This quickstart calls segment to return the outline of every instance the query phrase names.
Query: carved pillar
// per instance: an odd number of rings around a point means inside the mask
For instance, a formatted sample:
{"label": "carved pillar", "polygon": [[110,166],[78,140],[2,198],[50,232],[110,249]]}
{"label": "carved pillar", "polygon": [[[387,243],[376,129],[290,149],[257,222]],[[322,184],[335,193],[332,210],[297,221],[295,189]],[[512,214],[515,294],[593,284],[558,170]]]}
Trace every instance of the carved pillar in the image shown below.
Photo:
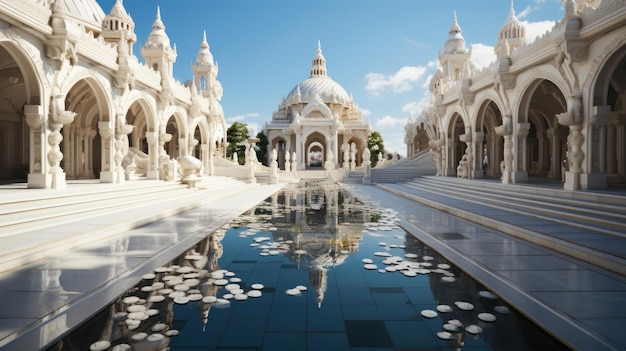
{"label": "carved pillar", "polygon": [[98,122],[99,133],[101,137],[101,162],[100,183],[113,183],[113,168],[112,170],[114,152],[113,139],[113,131],[110,122]]}
{"label": "carved pillar", "polygon": [[65,189],[67,186],[65,174],[60,165],[63,155],[60,149],[60,144],[63,140],[63,137],[60,132],[64,125],[72,123],[77,113],[65,110],[65,97],[62,95],[54,95],[51,99],[51,109],[49,117],[49,127],[51,132],[48,136],[48,143],[50,147],[48,153],[47,158],[50,165],[49,173],[51,177],[50,187],[54,189]]}
{"label": "carved pillar", "polygon": [[135,126],[125,124],[125,120],[123,116],[121,116],[121,119],[118,119],[116,131],[115,136],[115,154],[114,158],[115,162],[114,183],[121,184],[125,182],[125,171],[122,165],[122,161],[126,155],[128,151],[128,139],[127,135],[131,133]]}
{"label": "carved pillar", "polygon": [[165,143],[170,141],[172,138],[172,134],[169,134],[162,130],[159,135],[158,142],[159,146],[158,159],[158,164],[159,178],[157,179],[165,180],[167,179],[168,167],[167,165],[169,164],[170,158],[165,149]]}
{"label": "carved pillar", "polygon": [[582,163],[585,157],[585,153],[582,149],[582,145],[584,141],[584,137],[581,132],[583,126],[580,124],[569,126],[570,132],[567,139],[568,143],[568,155],[569,171],[566,173],[564,189],[569,190],[577,190],[581,189],[580,176],[583,170]]}
{"label": "carved pillar", "polygon": [[456,158],[455,152],[456,148],[456,140],[453,138],[447,138],[447,142],[445,148],[445,152],[444,156],[446,161],[446,168],[444,176],[456,176],[456,165],[454,165],[454,161]]}
{"label": "carved pillar", "polygon": [[146,132],[146,138],[148,145],[148,157],[149,161],[148,164],[147,179],[160,179],[158,170],[159,162],[159,140],[156,132]]}
{"label": "carved pillar", "polygon": [[512,116],[506,114],[503,119],[503,124],[494,128],[496,134],[503,137],[504,141],[503,148],[503,159],[497,167],[499,167],[501,175],[501,179],[503,184],[511,184],[513,181],[512,175],[513,167],[513,162],[514,152],[513,154]]}
{"label": "carved pillar", "polygon": [[471,175],[471,179],[477,179],[484,178],[483,159],[484,147],[483,149],[484,136],[485,138],[484,132],[476,132],[473,144],[474,145],[473,149],[474,151],[473,160],[474,158],[473,167],[473,171]]}
{"label": "carved pillar", "polygon": [[45,156],[45,151],[43,141],[46,136],[46,130],[43,128],[44,122],[43,108],[39,105],[24,105],[24,113],[27,123],[29,126],[29,147],[30,151],[29,162],[28,188],[36,188],[41,189],[50,187],[46,178],[47,168],[46,170],[47,163],[44,158]]}

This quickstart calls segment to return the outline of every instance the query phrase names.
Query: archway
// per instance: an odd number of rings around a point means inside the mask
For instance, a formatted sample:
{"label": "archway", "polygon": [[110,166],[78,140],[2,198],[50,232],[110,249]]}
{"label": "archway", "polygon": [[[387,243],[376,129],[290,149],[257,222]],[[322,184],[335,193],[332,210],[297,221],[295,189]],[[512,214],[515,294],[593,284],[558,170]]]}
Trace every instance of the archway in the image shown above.
{"label": "archway", "polygon": [[324,135],[319,132],[314,132],[309,134],[306,140],[305,147],[306,152],[305,157],[306,166],[315,168],[319,167],[323,167],[325,161],[328,157],[328,152],[331,151],[326,148],[326,139]]}
{"label": "archway", "polygon": [[[527,155],[518,155],[515,167],[517,171],[527,172],[529,176],[535,176],[559,179],[562,177],[562,166],[567,156],[567,137],[569,132],[567,127],[558,124],[556,115],[566,111],[566,101],[563,94],[555,84],[548,80],[536,80],[525,93],[523,99],[524,104],[519,117],[521,123],[529,123],[528,134],[525,141],[526,147],[519,151]],[[519,145],[523,145],[523,140],[518,140]],[[518,138],[524,138],[520,134]],[[521,163],[526,160],[525,164]]]}
{"label": "archway", "polygon": [[171,140],[164,142],[164,149],[166,153],[170,159],[176,159],[181,156],[183,156],[181,148],[181,145],[179,145],[179,138],[185,137],[179,133],[179,129],[178,124],[174,115],[172,115],[168,120],[166,124],[165,131],[167,134],[171,135]]}
{"label": "archway", "polygon": [[148,176],[150,164],[150,158],[149,154],[151,150],[146,136],[149,129],[149,119],[147,115],[147,108],[143,105],[146,103],[140,100],[133,102],[126,113],[126,123],[134,126],[133,130],[128,137],[129,150],[123,162],[124,169],[131,163],[134,169],[135,175],[139,177]]}
{"label": "archway", "polygon": [[503,137],[495,133],[495,128],[502,124],[502,114],[496,103],[492,100],[488,100],[483,103],[478,113],[476,127],[476,158],[475,166],[481,167],[484,177],[491,178],[499,178],[502,176],[500,168],[500,164],[504,160],[503,149]]}
{"label": "archway", "polygon": [[308,145],[307,151],[307,156],[306,160],[307,164],[307,167],[314,168],[322,167],[324,163],[324,147],[322,143],[317,142],[313,142]]}
{"label": "archway", "polygon": [[66,110],[77,113],[72,123],[64,126],[62,130],[63,140],[60,146],[63,154],[61,165],[68,179],[96,179],[100,176],[103,153],[101,139],[99,135],[99,122],[105,122],[109,120],[109,113],[105,99],[101,90],[92,78],[78,80],[67,93],[65,103]]}
{"label": "archway", "polygon": [[277,150],[277,160],[279,169],[285,169],[285,154],[290,151],[287,148],[287,143],[283,137],[277,137],[272,140],[268,156],[269,160],[268,165],[271,160],[271,150]]}
{"label": "archway", "polygon": [[[0,164],[0,183],[18,181],[22,182],[26,180],[29,173],[42,171],[42,162],[46,162],[41,152],[41,144],[47,141],[42,139],[41,129],[37,132],[29,133],[29,126],[25,117],[27,105],[33,105],[39,109],[40,99],[39,83],[33,70],[29,68],[26,56],[10,42],[0,43],[0,101],[4,102],[0,106]],[[30,150],[29,134],[35,144],[36,150]],[[34,157],[31,160],[31,152]]]}
{"label": "archway", "polygon": [[593,88],[593,106],[603,114],[596,117],[596,124],[589,124],[592,131],[590,137],[590,173],[603,173],[606,177],[606,185],[614,187],[626,187],[626,117],[626,68],[626,44],[611,55],[602,68]]}
{"label": "archway", "polygon": [[452,117],[448,129],[448,140],[453,142],[448,144],[447,169],[448,167],[447,175],[456,175],[457,166],[458,166],[464,155],[467,148],[467,144],[459,139],[460,135],[465,135],[465,125],[462,117],[456,112]]}
{"label": "archway", "polygon": [[[347,145],[349,149],[350,152],[354,151],[355,165],[355,167],[357,167],[361,166],[362,162],[362,155],[364,146],[362,140],[355,136],[351,136],[347,141]],[[354,150],[352,146],[354,143]],[[342,159],[343,157],[344,156],[342,152]]]}

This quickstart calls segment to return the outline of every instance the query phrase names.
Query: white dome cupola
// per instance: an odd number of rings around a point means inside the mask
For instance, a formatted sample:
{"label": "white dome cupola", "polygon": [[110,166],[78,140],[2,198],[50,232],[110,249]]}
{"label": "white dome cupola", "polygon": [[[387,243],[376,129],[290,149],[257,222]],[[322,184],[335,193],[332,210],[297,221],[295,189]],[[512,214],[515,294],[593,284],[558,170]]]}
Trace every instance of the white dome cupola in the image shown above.
{"label": "white dome cupola", "polygon": [[462,31],[459,25],[458,25],[456,12],[455,11],[453,24],[449,31],[449,35],[444,47],[444,53],[449,54],[466,53],[467,51],[465,47],[465,40],[462,34]]}
{"label": "white dome cupola", "polygon": [[152,30],[147,41],[141,49],[141,54],[147,65],[156,71],[160,72],[164,75],[171,76],[173,75],[173,64],[177,58],[176,48],[170,47],[170,40],[165,31],[165,27],[161,19],[160,7],[157,7],[157,11],[156,18],[152,26]]}
{"label": "white dome cupola", "polygon": [[526,45],[526,30],[525,28],[516,17],[514,7],[513,0],[511,0],[511,8],[510,6],[509,16],[500,30],[498,36],[498,41],[494,49],[495,53],[498,58],[509,55],[514,51],[525,45]]}
{"label": "white dome cupola", "polygon": [[203,34],[203,39],[200,48],[199,52],[197,53],[196,60],[196,64],[199,65],[211,65],[214,63],[213,56],[210,51],[210,47],[207,40],[206,35],[206,30]]}
{"label": "white dome cupola", "polygon": [[444,45],[444,51],[439,56],[439,60],[443,75],[443,80],[448,81],[459,81],[470,75],[473,68],[471,61],[471,51],[468,51],[465,47],[465,41],[460,27],[457,21],[457,16],[455,11],[453,23],[449,31],[448,38]]}
{"label": "white dome cupola", "polygon": [[327,76],[326,64],[326,60],[322,54],[321,45],[320,41],[318,39],[318,47],[317,52],[312,61],[312,65],[310,75],[312,77],[323,77]]}
{"label": "white dome cupola", "polygon": [[219,100],[221,97],[221,86],[216,79],[218,72],[218,67],[216,63],[214,63],[213,55],[211,54],[205,31],[203,34],[203,38],[198,52],[196,56],[196,62],[192,65],[192,69],[195,85],[202,95],[207,98],[212,96]]}

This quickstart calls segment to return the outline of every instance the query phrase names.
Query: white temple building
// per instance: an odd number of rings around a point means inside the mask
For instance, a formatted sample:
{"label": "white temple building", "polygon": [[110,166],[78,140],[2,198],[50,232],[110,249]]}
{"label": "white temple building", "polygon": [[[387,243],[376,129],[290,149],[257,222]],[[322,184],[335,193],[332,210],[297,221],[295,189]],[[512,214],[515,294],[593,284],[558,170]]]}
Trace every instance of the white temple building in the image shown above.
{"label": "white temple building", "polygon": [[498,33],[494,48],[497,60],[486,68],[478,70],[471,63],[471,51],[467,49],[456,15],[439,58],[440,67],[430,81],[431,103],[417,119],[410,118],[405,128],[408,158],[428,148],[433,153],[439,176],[453,176],[475,179],[487,177],[501,179],[504,184],[525,183],[532,177],[562,180],[566,190],[600,189],[626,186],[626,21],[626,2],[622,0],[563,0],[565,13],[552,29],[530,44],[526,42],[525,28],[515,15],[513,2],[508,17]]}
{"label": "white temple building", "polygon": [[167,179],[175,177],[176,159],[185,156],[194,156],[201,161],[200,169],[205,175],[212,172],[212,156],[224,154],[226,134],[223,112],[219,102],[222,96],[222,86],[216,78],[218,71],[205,36],[201,39],[196,62],[192,65],[193,81],[185,85],[172,78],[178,49],[171,44],[158,8],[151,33],[140,49],[144,64],[132,53],[136,39],[133,20],[126,11],[121,0],[117,1],[107,16],[95,0],[2,0],[0,4],[0,100],[0,142],[0,181],[27,181],[30,188],[65,188],[67,179],[96,179],[108,183],[122,183],[127,179]]}
{"label": "white temple building", "polygon": [[268,148],[278,150],[278,167],[285,170],[285,162],[295,158],[298,170],[319,167],[329,168],[348,167],[353,169],[361,165],[363,149],[367,147],[367,140],[371,132],[371,126],[363,120],[358,106],[344,88],[327,75],[326,63],[319,42],[317,52],[312,61],[310,76],[293,88],[272,115],[272,120],[264,126],[263,130],[269,141]]}

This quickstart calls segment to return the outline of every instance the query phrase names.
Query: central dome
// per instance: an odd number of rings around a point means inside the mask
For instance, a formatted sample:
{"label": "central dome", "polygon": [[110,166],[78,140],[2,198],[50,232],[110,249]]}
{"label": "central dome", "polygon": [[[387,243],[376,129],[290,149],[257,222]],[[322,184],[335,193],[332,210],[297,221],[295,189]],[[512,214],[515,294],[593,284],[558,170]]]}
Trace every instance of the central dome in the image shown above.
{"label": "central dome", "polygon": [[301,98],[306,101],[318,96],[325,102],[335,101],[338,102],[348,102],[350,99],[349,95],[343,87],[328,76],[313,76],[304,80],[291,90],[287,98],[287,101],[291,101],[296,95],[300,94]]}
{"label": "central dome", "polygon": [[346,104],[351,100],[349,95],[343,87],[333,80],[327,74],[326,65],[326,61],[322,53],[319,41],[317,52],[313,59],[310,73],[310,77],[304,80],[291,90],[285,101],[302,101],[307,102],[318,96],[326,103],[339,103]]}

